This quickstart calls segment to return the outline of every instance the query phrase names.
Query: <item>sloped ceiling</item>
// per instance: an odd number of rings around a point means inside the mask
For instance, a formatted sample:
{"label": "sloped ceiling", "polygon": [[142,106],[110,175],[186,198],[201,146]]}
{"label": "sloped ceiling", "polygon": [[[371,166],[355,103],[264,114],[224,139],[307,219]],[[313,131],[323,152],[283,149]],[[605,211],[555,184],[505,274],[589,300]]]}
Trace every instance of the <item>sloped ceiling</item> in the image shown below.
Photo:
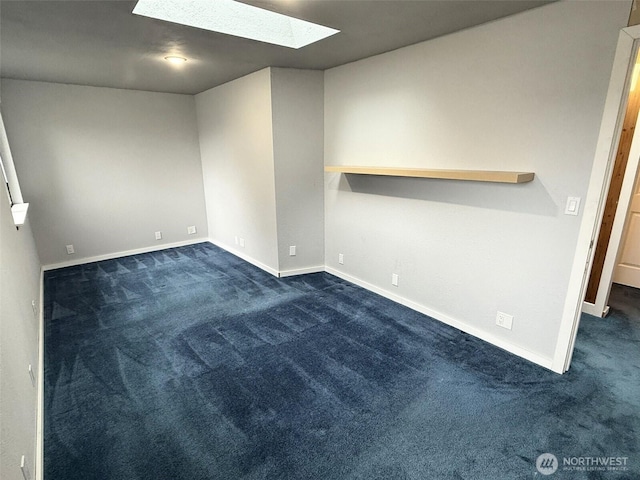
{"label": "sloped ceiling", "polygon": [[[169,23],[132,14],[136,1],[68,0],[64,1],[2,0],[0,4],[0,72],[2,77],[164,92],[195,94],[268,66],[313,69],[326,69],[498,19],[549,3],[543,0],[246,0],[250,4],[341,30],[339,34],[298,50],[286,48]],[[172,53],[187,57],[188,61],[180,67],[172,67],[163,57]]]}

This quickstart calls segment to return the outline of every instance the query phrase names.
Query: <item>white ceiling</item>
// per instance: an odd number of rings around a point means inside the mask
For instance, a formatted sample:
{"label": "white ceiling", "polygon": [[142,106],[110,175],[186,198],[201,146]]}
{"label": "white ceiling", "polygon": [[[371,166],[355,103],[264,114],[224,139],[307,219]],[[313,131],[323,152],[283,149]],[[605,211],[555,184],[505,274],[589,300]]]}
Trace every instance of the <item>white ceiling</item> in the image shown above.
{"label": "white ceiling", "polygon": [[[550,0],[242,0],[247,3],[341,30],[338,34],[298,50],[248,40],[161,21],[131,14],[137,1],[67,0],[0,0],[0,71],[1,77],[164,92],[195,94],[268,66],[315,69],[322,70],[440,36],[540,6]],[[190,59],[180,68],[173,67],[162,58],[170,53],[179,54]]]}

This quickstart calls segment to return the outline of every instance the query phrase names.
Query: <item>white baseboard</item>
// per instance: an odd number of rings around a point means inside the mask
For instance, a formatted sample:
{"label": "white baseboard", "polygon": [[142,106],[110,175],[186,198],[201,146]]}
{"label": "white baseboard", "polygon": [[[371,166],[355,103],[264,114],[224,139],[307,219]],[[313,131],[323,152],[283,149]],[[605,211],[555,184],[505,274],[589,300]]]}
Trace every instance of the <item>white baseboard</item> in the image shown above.
{"label": "white baseboard", "polygon": [[509,352],[550,370],[552,370],[552,359],[543,357],[504,340],[454,318],[388,291],[358,278],[350,275],[328,266],[326,266],[324,271],[369,290],[395,302],[401,304],[480,339]]}
{"label": "white baseboard", "polygon": [[279,271],[251,257],[240,251],[209,238],[200,238],[192,241],[185,241],[159,245],[124,251],[97,256],[75,259],[71,261],[45,265],[41,268],[45,271],[108,260],[139,254],[146,253],[184,246],[207,242],[211,243],[261,269],[277,277],[285,277],[325,271],[324,265],[295,269],[284,271]]}
{"label": "white baseboard", "polygon": [[325,266],[321,265],[281,271],[273,268],[249,256],[245,253],[235,248],[217,241],[213,239],[209,239],[209,242],[226,251],[269,273],[274,276],[283,278],[293,276],[313,273],[324,272],[325,270]]}
{"label": "white baseboard", "polygon": [[605,306],[604,311],[597,308],[595,304],[585,301],[583,303],[582,312],[591,315],[598,317],[604,318],[608,314],[609,310],[609,306]]}
{"label": "white baseboard", "polygon": [[323,265],[318,266],[308,267],[304,268],[281,271],[280,270],[279,275],[281,278],[300,275],[315,273],[324,272],[326,267]]}
{"label": "white baseboard", "polygon": [[133,255],[163,250],[178,247],[191,245],[208,242],[210,240],[206,238],[198,238],[198,239],[151,246],[130,250],[111,253],[103,255],[75,259],[67,262],[45,265],[42,267],[44,271],[73,266],[91,263],[101,261],[114,259]]}
{"label": "white baseboard", "polygon": [[238,250],[227,245],[210,238],[207,240],[214,245],[230,253],[267,272],[271,274],[276,277],[280,277],[278,270],[271,267],[261,262]]}

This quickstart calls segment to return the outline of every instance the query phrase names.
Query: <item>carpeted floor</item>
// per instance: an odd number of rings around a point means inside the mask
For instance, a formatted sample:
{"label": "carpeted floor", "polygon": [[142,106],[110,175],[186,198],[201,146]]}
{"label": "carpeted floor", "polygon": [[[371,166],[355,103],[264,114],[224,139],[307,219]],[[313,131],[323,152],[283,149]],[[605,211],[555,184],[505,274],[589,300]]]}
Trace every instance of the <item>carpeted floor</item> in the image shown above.
{"label": "carpeted floor", "polygon": [[[325,273],[278,279],[207,243],[45,272],[45,480],[356,479],[512,479],[541,478],[535,462],[542,453],[554,453],[559,469],[547,478],[594,479],[640,479],[640,308],[640,297],[635,289],[615,290],[612,302],[622,304],[607,319],[583,318],[571,371],[559,376],[422,315]],[[576,465],[587,457],[617,457],[616,471]]]}

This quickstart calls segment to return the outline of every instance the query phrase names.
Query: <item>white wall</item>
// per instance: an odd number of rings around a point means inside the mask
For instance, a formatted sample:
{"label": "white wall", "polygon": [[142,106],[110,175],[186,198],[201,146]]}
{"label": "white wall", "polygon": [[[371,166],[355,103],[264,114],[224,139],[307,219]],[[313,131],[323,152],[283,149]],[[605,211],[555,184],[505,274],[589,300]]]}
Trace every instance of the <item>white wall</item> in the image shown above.
{"label": "white wall", "polygon": [[[274,274],[289,274],[322,269],[324,264],[323,183],[323,72],[268,68],[196,95],[196,102],[201,153],[210,236],[212,241]],[[296,256],[289,256],[290,245],[296,245]]]}
{"label": "white wall", "polygon": [[[273,141],[275,168],[275,186],[277,215],[279,270],[283,272],[293,272],[308,268],[323,269],[324,263],[324,202],[323,107],[323,72],[318,71],[271,68],[271,81],[273,124]],[[288,248],[296,245],[296,256],[290,256]]]}
{"label": "white wall", "polygon": [[[210,238],[216,243],[274,271],[278,269],[277,233],[274,182],[274,172],[270,69],[265,69],[196,95],[198,126]],[[244,240],[244,247],[235,243],[236,237]]]}
{"label": "white wall", "polygon": [[9,200],[2,185],[0,189],[0,477],[4,480],[24,480],[20,467],[22,454],[31,475],[35,474],[36,454],[37,388],[33,386],[28,371],[29,363],[34,367],[36,377],[41,376],[38,369],[39,337],[39,311],[33,312],[32,301],[40,306],[40,261],[37,254],[29,220],[18,231],[14,225]]}
{"label": "white wall", "polygon": [[[566,197],[586,194],[619,29],[626,25],[630,2],[559,2],[485,25],[330,70],[325,73],[325,163],[498,170],[534,171],[537,179],[525,185],[508,185],[432,180],[326,175],[326,265],[336,273],[368,284],[456,326],[542,364],[549,365],[554,354],[581,217],[563,215]],[[515,315],[511,332],[495,325],[496,310]],[[390,286],[391,273],[399,274],[399,287]],[[339,252],[344,254],[345,265],[337,264]]]}
{"label": "white wall", "polygon": [[[31,202],[30,215],[40,259],[46,265],[194,240],[208,237],[200,161],[194,98],[190,96],[2,79],[3,114],[25,201]],[[68,243],[75,245],[76,255],[68,256],[65,247]],[[197,227],[198,235],[186,235],[189,224]],[[154,231],[162,231],[163,240],[155,241]]]}
{"label": "white wall", "polygon": [[40,305],[40,263],[36,250],[29,222],[17,230],[13,223],[9,202],[3,186],[0,186],[0,420],[0,477],[4,480],[23,480],[20,465],[21,456],[25,455],[28,468],[33,477],[35,469],[37,390],[32,384],[28,372],[28,364],[32,365],[38,377],[38,354],[39,326],[38,317],[32,310],[32,300]]}

